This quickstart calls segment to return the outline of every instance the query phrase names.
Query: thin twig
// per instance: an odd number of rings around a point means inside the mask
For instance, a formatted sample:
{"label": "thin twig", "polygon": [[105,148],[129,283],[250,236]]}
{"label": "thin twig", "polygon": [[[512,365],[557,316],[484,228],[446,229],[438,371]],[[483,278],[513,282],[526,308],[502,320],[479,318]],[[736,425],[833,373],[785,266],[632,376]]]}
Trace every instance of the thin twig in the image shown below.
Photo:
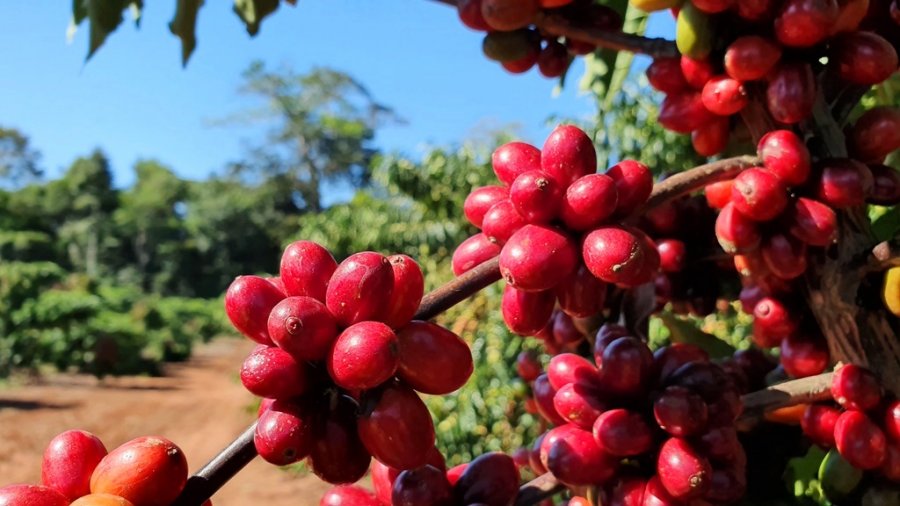
{"label": "thin twig", "polygon": [[737,157],[725,159],[696,167],[670,176],[654,186],[653,192],[638,214],[643,214],[649,209],[654,208],[668,201],[688,193],[701,189],[709,184],[733,178],[743,170],[761,164],[760,160],[753,156],[746,155]]}

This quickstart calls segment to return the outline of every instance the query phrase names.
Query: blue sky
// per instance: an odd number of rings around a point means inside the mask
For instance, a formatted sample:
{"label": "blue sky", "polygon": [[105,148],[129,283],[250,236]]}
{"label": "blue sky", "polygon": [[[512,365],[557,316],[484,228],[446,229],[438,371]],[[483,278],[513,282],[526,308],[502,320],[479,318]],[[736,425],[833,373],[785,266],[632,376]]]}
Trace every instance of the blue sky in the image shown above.
{"label": "blue sky", "polygon": [[[245,142],[261,135],[251,127],[212,127],[209,123],[250,105],[247,98],[237,94],[241,71],[254,59],[261,59],[271,66],[288,65],[301,72],[314,66],[328,66],[350,73],[366,85],[378,100],[395,108],[408,124],[383,128],[376,142],[384,150],[398,150],[414,156],[427,144],[447,145],[469,137],[479,125],[518,124],[526,139],[539,143],[549,131],[545,121],[553,114],[568,117],[593,116],[593,101],[578,94],[576,83],[582,67],[573,68],[571,85],[558,97],[552,97],[553,83],[534,72],[514,77],[480,55],[481,35],[462,27],[452,9],[429,0],[301,0],[296,8],[285,5],[265,21],[260,34],[252,40],[231,10],[231,2],[208,0],[200,13],[197,48],[187,69],[181,68],[179,41],[167,28],[175,1],[147,2],[140,30],[124,23],[89,62],[84,62],[87,45],[87,24],[83,25],[69,45],[65,37],[70,15],[68,2],[3,2],[0,6],[0,47],[6,48],[0,63],[0,124],[23,129],[43,155],[43,164],[49,176],[56,176],[76,157],[100,146],[111,157],[117,185],[126,186],[133,180],[131,166],[139,158],[152,157],[163,161],[184,177],[202,178],[240,156]],[[653,33],[671,26],[671,19],[654,23]]]}

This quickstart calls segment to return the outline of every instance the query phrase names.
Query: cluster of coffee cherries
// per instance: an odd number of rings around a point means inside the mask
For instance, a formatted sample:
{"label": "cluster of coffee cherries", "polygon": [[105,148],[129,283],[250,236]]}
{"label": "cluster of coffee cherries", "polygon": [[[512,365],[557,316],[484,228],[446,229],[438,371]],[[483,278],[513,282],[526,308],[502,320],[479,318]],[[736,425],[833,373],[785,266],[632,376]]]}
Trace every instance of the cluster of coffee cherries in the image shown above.
{"label": "cluster of coffee cherries", "polygon": [[609,283],[630,288],[652,281],[659,267],[660,257],[652,240],[638,228],[618,224],[643,205],[652,191],[653,179],[648,168],[637,161],[622,161],[604,173],[596,173],[596,153],[591,139],[577,126],[561,125],[552,132],[541,149],[523,142],[512,142],[499,147],[492,155],[493,170],[502,184],[475,188],[463,203],[467,220],[482,231],[463,242],[453,254],[453,271],[458,275],[498,255],[501,274],[507,283],[502,300],[502,315],[510,330],[520,335],[534,335],[546,327],[557,301],[562,311],[574,317],[593,316],[603,309]]}
{"label": "cluster of coffee cherries", "polygon": [[[170,506],[182,492],[188,477],[188,467],[186,459],[180,448],[167,439],[156,436],[138,437],[109,452],[97,436],[83,430],[68,430],[53,438],[44,453],[42,463],[42,485],[19,484],[0,487],[0,506]],[[212,501],[206,501],[203,506],[212,506]]]}
{"label": "cluster of coffee cherries", "polygon": [[824,448],[834,448],[849,464],[858,469],[877,473],[894,482],[900,482],[900,401],[887,398],[877,377],[866,368],[850,364],[839,368],[835,371],[831,388],[834,403],[809,405],[801,418],[801,426],[805,435],[814,443]]}
{"label": "cluster of coffee cherries", "polygon": [[533,26],[541,10],[547,10],[546,14],[562,16],[579,21],[579,26],[607,31],[620,31],[623,25],[622,17],[614,10],[604,5],[596,4],[591,0],[459,0],[457,4],[459,16],[464,25],[474,30],[487,32],[483,41],[483,52],[488,58],[501,64],[504,69],[513,74],[524,73],[536,66],[541,74],[548,78],[555,78],[564,74],[574,57],[591,53],[596,50],[596,45],[586,41],[544,33]]}
{"label": "cluster of coffee cherries", "polygon": [[647,345],[619,324],[604,324],[597,333],[593,348],[593,361],[571,352],[553,355],[544,373],[532,356],[523,353],[516,368],[525,381],[530,381],[537,410],[544,419],[555,426],[535,441],[529,456],[529,466],[536,473],[550,472],[559,481],[570,487],[600,486],[612,504],[682,504],[694,500],[705,500],[718,504],[734,503],[744,495],[746,455],[737,438],[735,422],[742,410],[740,395],[746,388],[761,382],[767,368],[758,364],[767,360],[757,352],[743,352],[730,361],[727,369],[711,362],[706,352],[691,344],[673,344],[651,352]]}
{"label": "cluster of coffee cherries", "polygon": [[[897,34],[900,26],[890,22],[888,2],[876,0],[821,1],[793,0],[740,1],[734,0],[695,0],[683,1],[631,0],[640,9],[678,8],[676,32],[680,57],[657,58],[647,70],[648,80],[654,88],[666,94],[659,113],[659,123],[669,130],[691,135],[695,150],[702,156],[714,156],[727,147],[731,130],[730,117],[741,112],[749,104],[756,81],[764,92],[764,102],[772,118],[780,124],[796,124],[811,117],[818,91],[816,60],[827,56],[826,73],[850,85],[871,86],[887,80],[898,69],[898,55],[893,44],[900,44]],[[716,26],[729,27],[728,31],[716,30]]]}
{"label": "cluster of coffee cherries", "polygon": [[254,441],[259,455],[272,464],[288,465],[307,457],[310,468],[327,483],[353,483],[366,474],[373,456],[382,464],[401,470],[424,466],[435,445],[434,425],[429,411],[417,392],[440,395],[450,393],[463,385],[472,373],[473,363],[468,345],[456,334],[431,322],[412,320],[420,304],[424,289],[423,275],[416,261],[405,255],[384,256],[374,252],[355,253],[339,264],[323,246],[309,241],[298,241],[287,246],[280,262],[280,277],[267,279],[255,276],[238,276],[225,294],[226,313],[237,330],[259,343],[241,367],[241,381],[250,392],[262,398]]}

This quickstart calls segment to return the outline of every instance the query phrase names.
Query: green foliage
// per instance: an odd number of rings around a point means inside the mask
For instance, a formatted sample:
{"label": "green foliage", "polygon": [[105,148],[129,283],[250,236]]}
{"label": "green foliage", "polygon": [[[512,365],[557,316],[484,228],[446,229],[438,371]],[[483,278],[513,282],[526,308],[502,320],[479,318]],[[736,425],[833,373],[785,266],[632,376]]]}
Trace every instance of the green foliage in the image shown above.
{"label": "green foliage", "polygon": [[175,14],[169,25],[170,32],[181,39],[182,55],[182,65],[186,66],[197,44],[196,37],[196,24],[199,10],[203,5],[203,0],[177,0],[177,5]]}
{"label": "green foliage", "polygon": [[33,179],[41,176],[42,172],[38,164],[41,155],[30,146],[29,138],[16,129],[0,127],[0,179],[6,180],[13,183],[28,179]]}

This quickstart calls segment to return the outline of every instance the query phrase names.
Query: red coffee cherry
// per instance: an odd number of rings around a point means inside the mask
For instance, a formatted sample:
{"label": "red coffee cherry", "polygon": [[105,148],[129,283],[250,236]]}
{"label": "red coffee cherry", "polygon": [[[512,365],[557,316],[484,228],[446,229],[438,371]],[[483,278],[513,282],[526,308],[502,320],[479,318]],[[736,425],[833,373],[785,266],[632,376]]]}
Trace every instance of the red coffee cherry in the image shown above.
{"label": "red coffee cherry", "polygon": [[712,209],[722,209],[730,202],[733,184],[733,180],[728,180],[710,184],[705,187],[704,192],[707,203]]}
{"label": "red coffee cherry", "polygon": [[397,375],[406,383],[418,391],[426,394],[439,395],[448,394],[462,387],[471,375],[473,370],[473,361],[469,347],[458,335],[436,324],[423,321],[412,321],[397,332],[398,362]]}
{"label": "red coffee cherry", "polygon": [[351,504],[357,506],[380,506],[382,504],[376,496],[367,490],[359,486],[353,485],[340,485],[330,488],[325,494],[320,501],[319,506],[345,506]]}
{"label": "red coffee cherry", "polygon": [[710,14],[714,14],[726,11],[732,7],[737,0],[692,0],[692,4],[699,10]]}
{"label": "red coffee cherry", "polygon": [[868,197],[867,202],[880,205],[888,206],[892,206],[900,203],[900,171],[885,165],[871,165],[869,168],[872,173],[874,183],[873,188]]}
{"label": "red coffee cherry", "polygon": [[592,427],[594,439],[600,450],[612,456],[621,457],[637,456],[646,453],[653,448],[653,433],[650,427],[640,414],[626,409],[612,409],[599,415]]}
{"label": "red coffee cherry", "polygon": [[835,442],[835,425],[842,412],[838,409],[828,406],[816,404],[811,404],[806,409],[801,419],[801,426],[804,434],[814,443],[825,448],[830,448],[834,446]]}
{"label": "red coffee cherry", "polygon": [[764,37],[753,35],[736,38],[727,49],[724,59],[725,70],[729,76],[736,80],[744,82],[762,79],[768,75],[781,58],[782,51],[779,45]]}
{"label": "red coffee cherry", "polygon": [[475,189],[466,197],[463,207],[464,215],[471,224],[480,229],[485,215],[493,205],[509,197],[509,188],[502,186],[484,186]]}
{"label": "red coffee cherry", "polygon": [[344,330],[338,337],[329,353],[326,362],[329,374],[337,385],[348,390],[365,390],[377,387],[392,377],[397,370],[400,361],[398,339],[391,328],[382,323],[374,321],[364,321],[352,325]]}
{"label": "red coffee cherry", "polygon": [[504,321],[509,329],[513,332],[520,335],[531,336],[538,334],[546,326],[552,315],[555,301],[554,293],[550,291],[538,292],[528,292],[517,290],[508,284],[504,289],[501,305],[501,311]]}
{"label": "red coffee cherry", "polygon": [[786,372],[793,377],[799,378],[811,376],[822,373],[828,365],[829,357],[827,346],[821,339],[812,338],[799,334],[792,334],[785,337],[781,343],[781,363]]}
{"label": "red coffee cherry", "polygon": [[826,38],[830,33],[839,16],[839,9],[837,0],[787,0],[781,8],[774,25],[776,38],[784,45],[794,47],[809,47],[815,45]]}
{"label": "red coffee cherry", "polygon": [[0,506],[69,506],[70,502],[66,497],[55,490],[44,486],[20,484],[11,485],[0,487]]}
{"label": "red coffee cherry", "polygon": [[780,178],[771,172],[761,168],[750,168],[742,172],[735,178],[732,190],[732,201],[737,211],[746,216],[756,221],[768,221],[778,216],[786,207],[788,203],[787,190]]}
{"label": "red coffee cherry", "polygon": [[401,470],[417,468],[427,463],[435,441],[434,427],[431,416],[425,404],[411,388],[395,382],[380,389],[365,392],[360,407],[361,411],[357,423],[359,436],[369,453],[384,464]]}
{"label": "red coffee cherry", "polygon": [[574,272],[578,265],[578,253],[573,240],[560,230],[552,227],[528,224],[515,233],[504,246],[500,255],[500,271],[506,281],[516,289],[527,291],[543,291],[554,287]]}
{"label": "red coffee cherry", "polygon": [[521,351],[517,357],[516,366],[517,373],[522,380],[529,383],[535,380],[542,372],[542,368],[537,353],[533,351]]}
{"label": "red coffee cherry", "polygon": [[791,235],[812,246],[830,246],[837,238],[837,216],[832,208],[816,200],[800,197],[794,201],[789,211],[787,221]]}
{"label": "red coffee cherry", "polygon": [[761,252],[766,265],[774,275],[781,279],[786,280],[794,279],[804,274],[807,268],[807,245],[792,236],[782,233],[776,233],[766,238],[762,243]]}
{"label": "red coffee cherry", "polygon": [[660,266],[662,271],[672,273],[682,271],[685,267],[687,260],[687,249],[683,241],[675,239],[664,239],[657,242],[657,249],[660,255]]}
{"label": "red coffee cherry", "polygon": [[647,166],[637,161],[631,160],[623,160],[609,169],[606,173],[615,183],[617,198],[616,216],[627,216],[631,214],[644,204],[652,192],[653,184],[652,174]]}
{"label": "red coffee cherry", "polygon": [[542,374],[532,383],[532,391],[537,407],[538,413],[551,423],[558,426],[564,426],[567,422],[556,410],[554,402],[557,391],[550,383],[547,374]]}
{"label": "red coffee cherry", "polygon": [[859,31],[843,35],[836,40],[833,47],[831,57],[834,61],[829,61],[829,65],[833,65],[840,77],[851,83],[868,86],[878,84],[886,80],[898,69],[898,55],[893,45],[875,32]]}
{"label": "red coffee cherry", "polygon": [[575,428],[563,433],[551,443],[547,456],[547,468],[558,480],[570,486],[581,486],[604,483],[614,476],[618,466],[618,460],[603,452],[594,439],[590,431]]}
{"label": "red coffee cherry", "polygon": [[285,294],[289,296],[306,296],[311,297],[323,303],[325,302],[326,288],[332,275],[337,268],[338,264],[329,251],[317,243],[301,240],[288,245],[283,252],[280,263],[280,277],[284,287]]}
{"label": "red coffee cherry", "polygon": [[468,238],[459,245],[454,252],[451,261],[453,271],[456,277],[489,260],[499,255],[502,247],[498,244],[489,240],[485,234],[480,233]]}
{"label": "red coffee cherry", "polygon": [[875,107],[863,113],[850,130],[848,141],[848,147],[855,158],[865,163],[881,163],[888,154],[900,148],[900,107]]}
{"label": "red coffee cherry", "polygon": [[571,59],[565,45],[557,41],[549,41],[538,55],[537,62],[538,70],[544,77],[551,78],[559,77],[564,74],[570,63]]}
{"label": "red coffee cherry", "polygon": [[681,386],[671,386],[666,388],[654,403],[653,408],[654,417],[661,428],[673,436],[680,437],[687,437],[700,434],[707,427],[708,415],[707,406],[702,397]]}
{"label": "red coffee cherry", "polygon": [[420,267],[416,261],[407,255],[397,254],[388,257],[393,271],[394,284],[391,291],[391,295],[387,310],[380,319],[389,326],[396,329],[402,327],[411,321],[419,307],[424,293],[424,276]]}
{"label": "red coffee cherry", "polygon": [[[644,493],[647,483],[646,479],[638,477],[627,477],[621,477],[615,485],[608,490],[609,502],[610,506],[642,506],[644,499]],[[591,506],[585,499],[585,502],[579,505],[569,503],[572,506]]]}
{"label": "red coffee cherry", "polygon": [[868,369],[852,364],[848,364],[838,369],[834,374],[831,389],[832,395],[835,401],[846,409],[862,411],[868,411],[878,406],[882,397],[882,387],[877,377]]}
{"label": "red coffee cherry", "polygon": [[687,343],[673,343],[670,345],[661,347],[654,352],[654,365],[658,378],[658,382],[662,384],[666,383],[673,373],[686,364],[691,363],[704,363],[709,362],[709,357],[706,351],[695,345]]}
{"label": "red coffee cherry", "polygon": [[568,315],[575,318],[585,318],[599,313],[605,306],[607,285],[591,273],[584,264],[581,264],[571,276],[557,286],[555,292],[561,310]]}
{"label": "red coffee cherry", "polygon": [[600,363],[600,386],[604,391],[616,396],[627,397],[633,397],[642,393],[653,368],[653,356],[646,344],[633,337],[621,337],[608,344],[603,351]]}
{"label": "red coffee cherry", "polygon": [[556,412],[568,422],[586,430],[591,430],[596,419],[606,410],[606,406],[598,397],[597,392],[593,390],[591,386],[585,383],[573,382],[565,385],[559,389],[554,396],[553,401]]}
{"label": "red coffee cherry", "polygon": [[352,255],[339,264],[327,286],[325,302],[327,307],[340,325],[347,326],[364,321],[376,319],[386,312],[394,282],[393,271],[389,260],[384,256],[375,252],[361,252]]}
{"label": "red coffee cherry", "polygon": [[541,151],[535,146],[522,142],[515,141],[503,145],[496,149],[492,155],[492,165],[494,172],[499,180],[506,185],[511,185],[517,177],[521,174],[529,171],[541,169]]}
{"label": "red coffee cherry", "polygon": [[285,298],[285,294],[273,284],[258,276],[239,276],[229,286],[225,295],[225,311],[233,326],[241,333],[260,344],[267,345],[273,344],[269,336],[267,328],[267,319],[273,307]]}
{"label": "red coffee cherry", "polygon": [[764,135],[760,140],[757,147],[758,156],[762,159],[765,168],[779,177],[789,186],[796,186],[805,183],[811,171],[811,162],[809,152],[802,140],[790,130],[775,130]]}
{"label": "red coffee cherry", "polygon": [[188,474],[188,465],[184,454],[178,446],[165,438],[151,436],[137,438],[125,443],[108,454],[100,461],[91,477],[91,494],[105,493],[118,496],[128,500],[135,504],[150,506],[165,506],[171,504],[179,496],[187,480]]}
{"label": "red coffee cherry", "polygon": [[874,185],[873,175],[867,166],[857,161],[850,159],[826,159],[818,163],[821,173],[815,184],[816,197],[826,204],[838,209],[863,205],[867,197],[871,192]]}
{"label": "red coffee cherry", "polygon": [[335,399],[333,409],[324,412],[317,410],[318,415],[313,421],[313,444],[308,461],[313,472],[324,481],[334,484],[354,483],[364,476],[370,466],[371,456],[363,445],[357,430],[357,404],[347,396],[339,396]]}
{"label": "red coffee cherry", "polygon": [[584,237],[582,244],[582,254],[585,264],[592,274],[605,282],[619,284],[625,286],[633,286],[637,284],[647,276],[649,252],[649,248],[643,239],[630,230],[621,227],[609,226],[595,229]]}
{"label": "red coffee cherry", "polygon": [[692,146],[697,154],[704,157],[709,157],[717,155],[726,149],[729,141],[731,127],[730,120],[724,117],[719,117],[713,119],[707,124],[698,128],[691,133]]}
{"label": "red coffee cherry", "polygon": [[777,336],[777,341],[780,343],[781,338],[795,332],[798,327],[799,317],[796,313],[792,312],[791,308],[781,300],[771,297],[763,297],[755,306],[753,310],[754,322],[754,334],[758,331],[769,336]]}
{"label": "red coffee cherry", "polygon": [[541,154],[541,168],[549,175],[558,181],[561,186],[566,187],[582,176],[596,172],[597,165],[596,152],[591,138],[579,128],[573,125],[560,125],[555,128],[545,142]]}
{"label": "red coffee cherry", "polygon": [[458,14],[460,19],[464,25],[473,30],[480,31],[489,31],[491,28],[485,20],[482,14],[482,0],[460,0],[457,4]]}
{"label": "red coffee cherry", "polygon": [[701,93],[697,91],[688,91],[668,95],[661,104],[657,121],[667,129],[679,133],[687,134],[704,126],[715,117],[703,104]]}
{"label": "red coffee cherry", "polygon": [[43,485],[55,490],[69,499],[73,500],[90,493],[90,484],[91,476],[98,464],[107,454],[107,450],[99,438],[89,432],[78,430],[68,430],[54,437],[50,442],[44,452],[42,460],[41,471]]}
{"label": "red coffee cherry", "polygon": [[451,486],[443,471],[430,465],[426,465],[418,468],[402,471],[397,477],[393,485],[391,504],[414,506],[449,506],[453,504]]}
{"label": "red coffee cherry", "polygon": [[537,224],[545,224],[556,218],[566,190],[552,178],[542,171],[529,171],[518,176],[511,186],[509,192],[509,198],[518,212],[528,223]]}
{"label": "red coffee cherry", "polygon": [[738,113],[746,106],[749,101],[748,94],[741,81],[732,78],[727,76],[716,76],[709,80],[704,86],[701,97],[704,105],[709,111],[719,115],[726,116]]}
{"label": "red coffee cherry", "polygon": [[260,456],[269,463],[279,466],[283,466],[295,463],[304,458],[310,453],[313,444],[312,423],[313,410],[299,402],[283,400],[277,400],[259,417],[254,434],[254,445]]}
{"label": "red coffee cherry", "polygon": [[841,455],[853,466],[864,470],[878,468],[884,462],[886,451],[886,440],[883,432],[863,412],[850,410],[841,414],[835,425],[835,438],[836,446]]}
{"label": "red coffee cherry", "polygon": [[483,219],[482,226],[482,230],[486,237],[493,242],[502,246],[509,240],[512,235],[526,225],[527,221],[516,210],[511,201],[507,199],[499,202],[490,208]]}
{"label": "red coffee cherry", "polygon": [[454,494],[460,504],[475,505],[473,504],[501,505],[511,503],[518,492],[520,476],[517,468],[512,458],[502,453],[496,452],[490,452],[482,455],[470,462],[454,484]]}
{"label": "red coffee cherry", "polygon": [[720,211],[715,224],[715,232],[718,242],[725,251],[729,253],[751,250],[760,244],[761,238],[760,233],[755,222],[736,210],[734,203],[730,202]]}
{"label": "red coffee cherry", "polygon": [[675,498],[681,500],[689,500],[703,497],[710,487],[712,476],[712,469],[707,459],[700,455],[687,441],[677,438],[670,438],[661,447],[657,462],[657,476],[664,489]]}
{"label": "red coffee cherry", "polygon": [[268,317],[267,328],[273,342],[281,349],[285,351],[298,360],[320,360],[324,359],[338,334],[337,324],[334,318],[323,303],[311,297],[301,296],[294,296],[286,298],[273,307]]}
{"label": "red coffee cherry", "polygon": [[284,350],[274,347],[258,346],[243,362],[240,373],[240,379],[245,388],[256,396],[279,399],[286,399],[300,395],[307,391],[310,383],[305,362],[299,362]]}
{"label": "red coffee cherry", "polygon": [[705,59],[701,60],[695,59],[682,55],[679,61],[682,74],[689,85],[695,89],[702,90],[705,85],[714,75],[714,70],[710,61]]}
{"label": "red coffee cherry", "polygon": [[[800,122],[811,116],[817,90],[815,79],[810,65],[806,63],[782,63],[774,72],[769,80],[766,94],[767,106],[774,119],[780,123],[791,124]],[[807,0],[793,0],[797,1],[809,1]]]}
{"label": "red coffee cherry", "polygon": [[560,208],[560,217],[567,228],[577,231],[586,231],[599,225],[616,211],[619,198],[616,187],[616,183],[609,175],[601,174],[589,174],[574,181],[566,190]]}
{"label": "red coffee cherry", "polygon": [[680,57],[665,57],[663,58],[656,58],[648,67],[646,71],[646,75],[649,82],[652,87],[659,91],[667,94],[674,93],[678,93],[686,90],[689,86],[681,69]]}
{"label": "red coffee cherry", "polygon": [[499,31],[510,31],[525,27],[532,24],[540,8],[538,0],[482,0],[482,13],[484,21],[493,29]]}
{"label": "red coffee cherry", "polygon": [[551,384],[557,391],[567,384],[576,383],[582,383],[589,386],[598,384],[597,368],[588,360],[582,356],[571,353],[562,353],[553,357],[547,367],[547,372],[548,378]]}

